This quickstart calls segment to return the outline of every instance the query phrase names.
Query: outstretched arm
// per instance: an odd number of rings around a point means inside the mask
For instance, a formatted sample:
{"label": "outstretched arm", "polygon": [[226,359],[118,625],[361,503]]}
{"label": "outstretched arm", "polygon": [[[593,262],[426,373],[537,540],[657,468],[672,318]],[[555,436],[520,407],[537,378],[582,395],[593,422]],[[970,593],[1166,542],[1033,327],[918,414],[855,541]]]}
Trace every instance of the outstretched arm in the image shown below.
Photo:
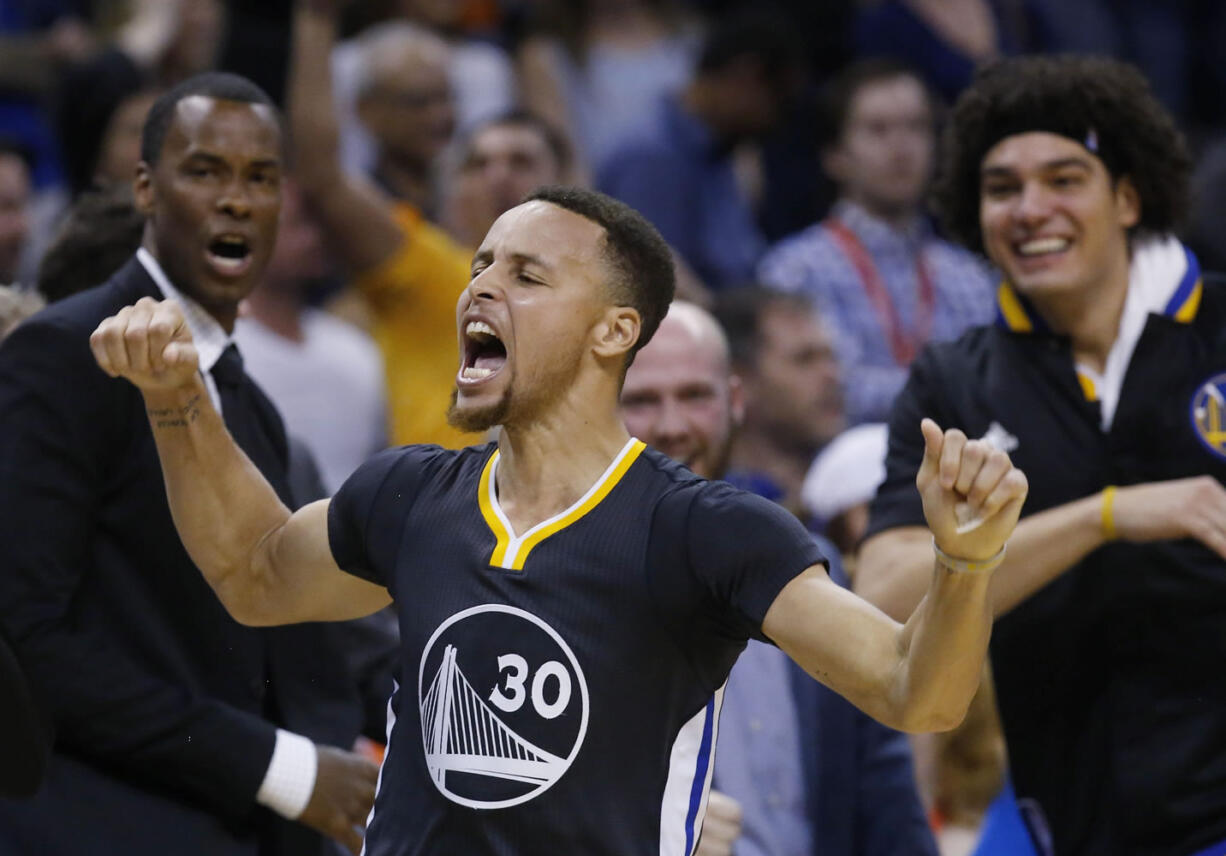
{"label": "outstretched arm", "polygon": [[90,338],[91,348],[101,368],[112,376],[126,378],[141,390],[160,458],[173,519],[187,551],[234,618],[245,624],[264,625],[356,618],[376,611],[391,602],[386,589],[343,572],[332,558],[327,529],[328,500],[316,502],[291,515],[266,480],[231,438],[199,375],[197,353],[178,303],[145,298],[103,322]]}
{"label": "outstretched arm", "polygon": [[936,552],[927,593],[904,626],[898,624],[875,607],[834,584],[820,567],[811,568],[787,585],[775,600],[763,621],[763,631],[812,675],[885,724],[903,731],[947,730],[959,724],[979,683],[991,625],[988,593],[992,569],[1017,521],[1027,488],[1026,479],[1002,451],[980,453],[981,441],[966,442],[960,431],[943,432],[929,419],[922,424],[926,452],[917,480]]}

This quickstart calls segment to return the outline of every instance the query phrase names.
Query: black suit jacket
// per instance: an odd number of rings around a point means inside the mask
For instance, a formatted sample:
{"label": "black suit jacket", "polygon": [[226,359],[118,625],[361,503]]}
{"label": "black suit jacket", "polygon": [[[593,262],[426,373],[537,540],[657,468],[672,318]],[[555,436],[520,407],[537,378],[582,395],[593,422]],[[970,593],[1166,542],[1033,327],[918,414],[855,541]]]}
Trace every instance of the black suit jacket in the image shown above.
{"label": "black suit jacket", "polygon": [[[254,799],[271,757],[277,724],[325,743],[348,746],[359,731],[362,710],[339,655],[322,624],[262,630],[241,626],[230,617],[184,551],[173,525],[142,397],[129,382],[108,377],[97,367],[88,347],[89,335],[101,320],[143,296],[162,297],[144,269],[134,258],[104,285],[53,305],[20,326],[0,349],[0,617],[56,727],[57,741],[46,786],[35,801],[0,805],[0,854],[159,854],[224,856],[235,854],[319,853],[323,842],[257,806]],[[246,452],[287,502],[285,433],[275,409],[252,383],[248,400],[266,430],[266,442]]]}

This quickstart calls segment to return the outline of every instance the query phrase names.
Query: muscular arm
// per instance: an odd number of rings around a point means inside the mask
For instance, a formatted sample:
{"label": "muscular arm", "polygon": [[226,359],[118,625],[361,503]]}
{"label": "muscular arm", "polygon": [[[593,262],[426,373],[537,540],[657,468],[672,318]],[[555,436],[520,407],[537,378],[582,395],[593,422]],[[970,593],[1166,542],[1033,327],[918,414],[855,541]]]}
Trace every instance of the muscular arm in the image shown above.
{"label": "muscular arm", "polygon": [[366,179],[344,173],[339,160],[339,125],[335,111],[331,72],[331,53],[336,41],[335,13],[328,0],[299,0],[293,20],[292,55],[288,86],[289,116],[296,177],[324,226],[330,242],[353,275],[373,269],[391,257],[406,239],[393,216],[390,201]]}
{"label": "muscular arm", "polygon": [[208,395],[197,369],[197,356],[178,306],[172,301],[157,303],[146,298],[104,322],[91,337],[91,349],[107,374],[129,378],[143,393],[162,468],[171,511],[183,545],[231,614],[242,623],[260,625],[348,619],[369,615],[391,602],[386,589],[343,572],[333,560],[328,538],[326,499],[291,514],[269,484],[232,439]]}
{"label": "muscular arm", "polygon": [[[885,724],[903,731],[947,730],[959,724],[979,683],[991,625],[988,595],[991,573],[955,571],[938,561],[931,572],[926,594],[903,626],[876,608],[834,584],[820,567],[811,568],[783,588],[766,615],[762,630],[809,673]],[[968,443],[960,431],[942,432],[928,420],[923,426],[926,452],[917,483],[934,540],[948,554],[979,562],[997,554],[1013,529],[1026,492],[1026,480],[1002,452],[989,453],[981,442]],[[967,510],[984,522],[968,532],[960,532],[956,506],[974,497]]]}

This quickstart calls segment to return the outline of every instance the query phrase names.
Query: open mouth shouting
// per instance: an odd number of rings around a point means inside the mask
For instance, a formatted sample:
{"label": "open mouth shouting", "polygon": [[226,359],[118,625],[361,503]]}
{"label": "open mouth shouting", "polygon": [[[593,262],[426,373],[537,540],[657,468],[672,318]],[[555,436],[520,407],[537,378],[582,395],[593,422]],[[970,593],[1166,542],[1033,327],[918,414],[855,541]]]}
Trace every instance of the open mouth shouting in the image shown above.
{"label": "open mouth shouting", "polygon": [[461,365],[456,384],[463,388],[470,388],[488,381],[500,372],[507,362],[507,350],[503,342],[490,324],[482,320],[474,319],[465,322]]}
{"label": "open mouth shouting", "polygon": [[251,267],[253,256],[251,243],[247,237],[236,233],[222,233],[208,243],[205,254],[207,263],[212,271],[223,278],[237,278],[243,276]]}

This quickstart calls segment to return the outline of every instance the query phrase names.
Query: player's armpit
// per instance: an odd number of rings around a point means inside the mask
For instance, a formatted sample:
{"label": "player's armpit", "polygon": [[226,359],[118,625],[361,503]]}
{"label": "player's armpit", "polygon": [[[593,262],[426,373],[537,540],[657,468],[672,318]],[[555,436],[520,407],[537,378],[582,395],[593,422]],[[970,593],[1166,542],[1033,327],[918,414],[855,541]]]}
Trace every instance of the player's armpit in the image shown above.
{"label": "player's armpit", "polygon": [[891,727],[904,729],[896,691],[897,676],[903,663],[901,637],[903,627],[875,607],[834,583],[821,565],[809,568],[786,585],[773,602],[763,621],[762,632],[813,677],[843,696],[869,715]]}
{"label": "player's armpit", "polygon": [[282,525],[270,532],[261,542],[252,558],[253,571],[261,578],[270,581],[262,589],[258,598],[248,600],[248,606],[243,615],[234,617],[247,624],[260,625],[286,624],[310,621],[339,621],[362,617],[374,613],[392,602],[387,588],[344,572],[334,560],[328,538],[328,510],[331,500],[320,500],[297,511]]}

